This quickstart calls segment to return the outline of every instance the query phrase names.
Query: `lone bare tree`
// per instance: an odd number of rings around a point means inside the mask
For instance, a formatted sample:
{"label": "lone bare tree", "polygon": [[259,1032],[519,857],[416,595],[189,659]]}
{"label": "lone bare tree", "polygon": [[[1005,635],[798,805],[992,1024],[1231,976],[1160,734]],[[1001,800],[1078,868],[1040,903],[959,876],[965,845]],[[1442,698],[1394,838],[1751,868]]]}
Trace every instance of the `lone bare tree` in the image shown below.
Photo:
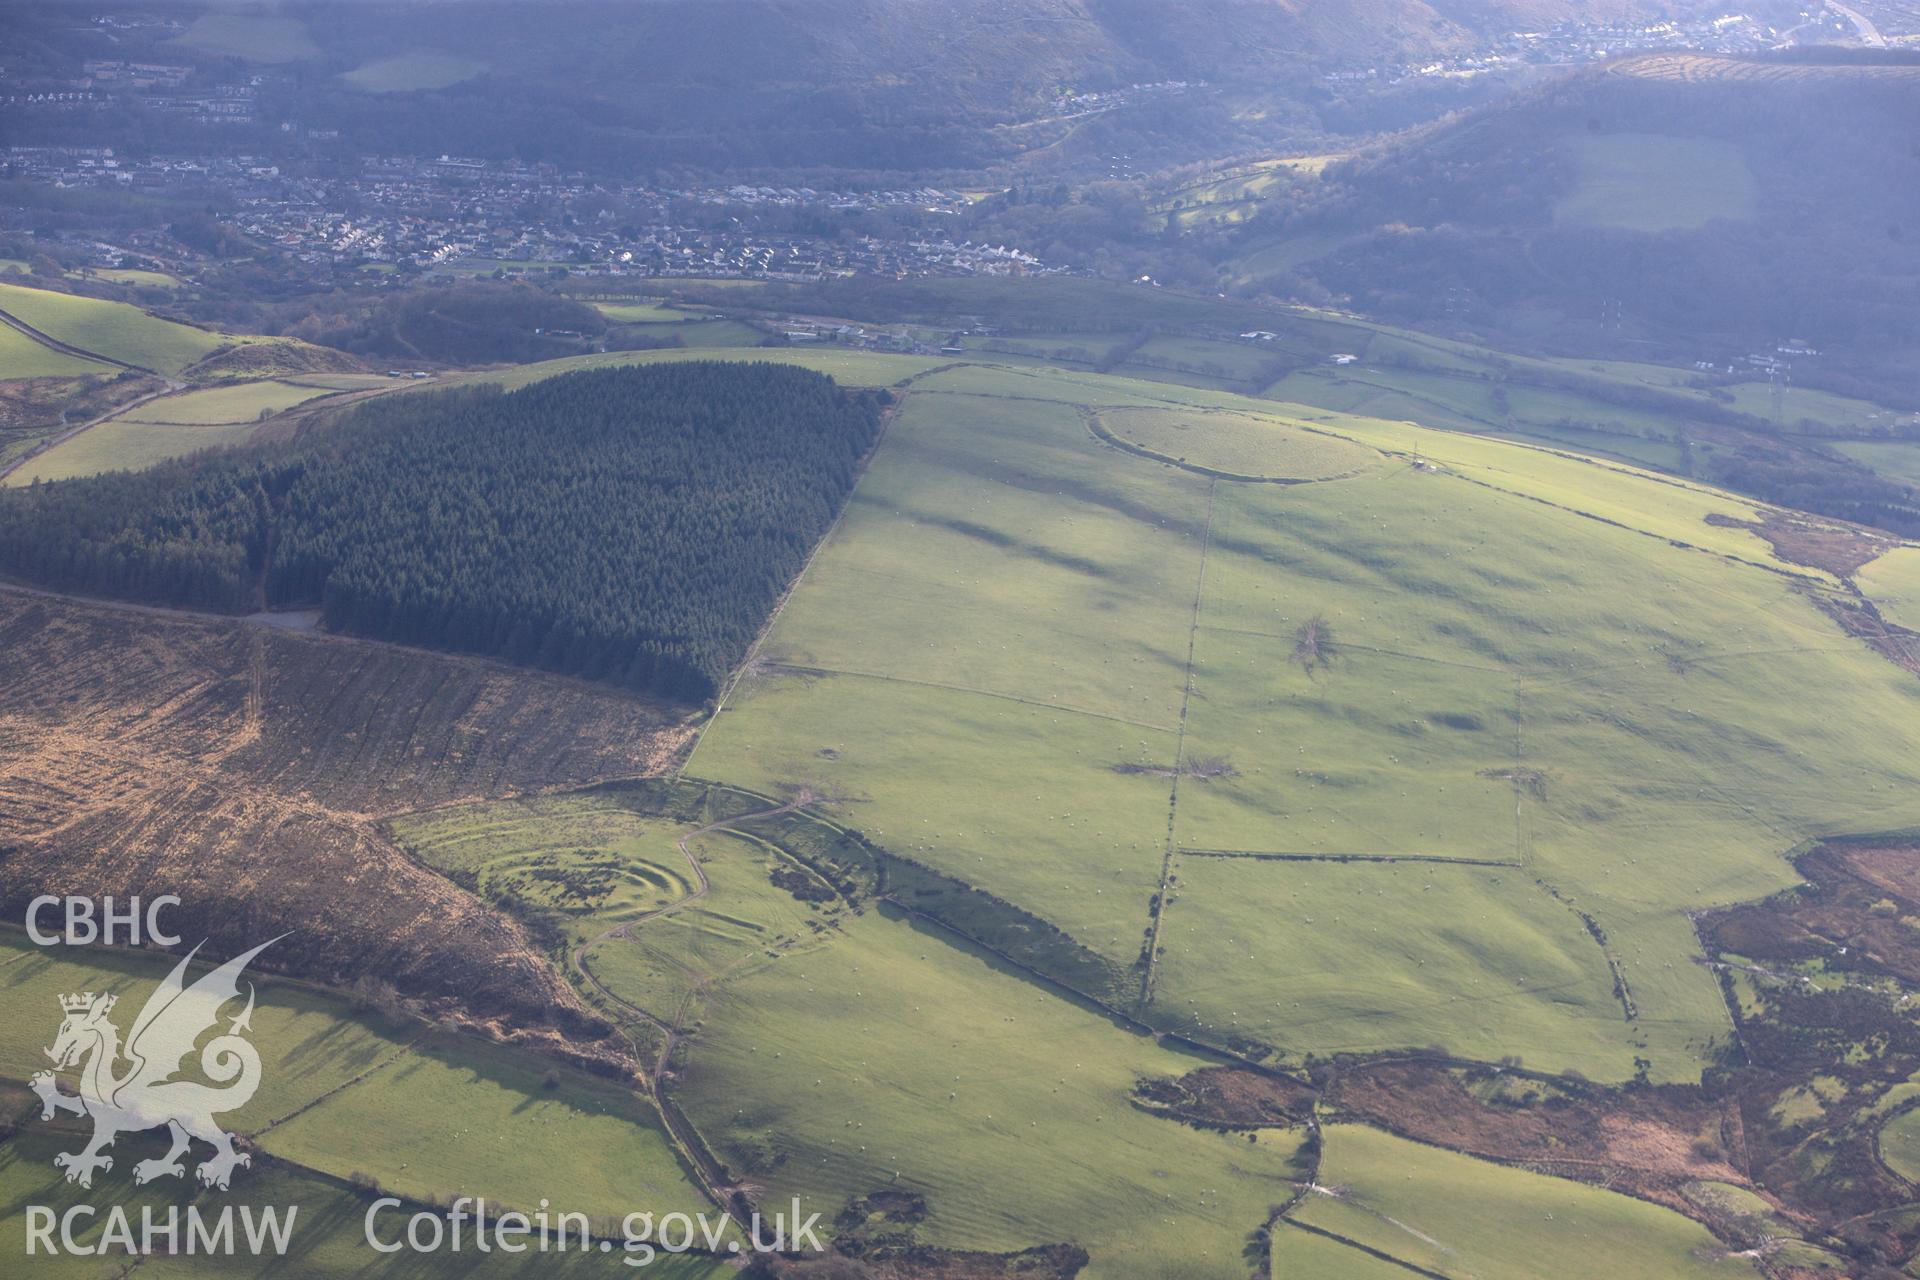
{"label": "lone bare tree", "polygon": [[1296,633],[1296,644],[1291,657],[1309,673],[1317,669],[1330,666],[1334,655],[1334,644],[1331,626],[1322,615],[1317,614],[1301,624]]}

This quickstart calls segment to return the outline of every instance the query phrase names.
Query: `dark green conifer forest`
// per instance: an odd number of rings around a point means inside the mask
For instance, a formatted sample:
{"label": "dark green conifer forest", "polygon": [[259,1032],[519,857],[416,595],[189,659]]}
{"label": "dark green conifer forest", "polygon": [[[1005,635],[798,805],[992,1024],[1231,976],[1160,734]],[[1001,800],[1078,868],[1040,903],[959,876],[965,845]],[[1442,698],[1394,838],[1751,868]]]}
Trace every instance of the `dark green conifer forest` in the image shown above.
{"label": "dark green conifer forest", "polygon": [[712,696],[839,509],[879,428],[880,397],[847,392],[819,373],[781,366],[704,362],[571,373],[507,394],[490,387],[381,398],[291,442],[196,456],[144,471],[46,483],[0,493],[0,570],[48,588],[229,612],[317,606],[330,630],[485,655],[694,702]]}

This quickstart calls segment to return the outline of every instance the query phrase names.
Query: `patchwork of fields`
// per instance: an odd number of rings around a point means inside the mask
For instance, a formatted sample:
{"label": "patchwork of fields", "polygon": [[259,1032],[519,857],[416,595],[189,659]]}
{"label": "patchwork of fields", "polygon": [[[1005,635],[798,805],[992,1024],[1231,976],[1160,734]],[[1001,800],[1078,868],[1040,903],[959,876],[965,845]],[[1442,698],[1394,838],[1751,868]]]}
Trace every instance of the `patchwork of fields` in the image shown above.
{"label": "patchwork of fields", "polygon": [[[698,1207],[720,1189],[837,1212],[842,1236],[1005,1255],[1047,1244],[1086,1249],[1085,1277],[1239,1277],[1264,1256],[1273,1276],[1746,1275],[1752,1266],[1670,1207],[1408,1141],[1333,1115],[1192,1127],[1143,1104],[1144,1089],[1230,1061],[1294,1088],[1347,1055],[1419,1053],[1608,1084],[1694,1081],[1722,1059],[1734,1027],[1693,916],[1795,885],[1789,854],[1827,836],[1920,826],[1920,695],[1911,676],[1833,620],[1869,600],[1887,624],[1920,628],[1914,548],[1873,542],[1864,570],[1775,536],[1761,504],[1633,465],[1671,466],[1685,440],[1668,413],[1588,398],[1579,378],[1702,400],[1674,369],[1515,360],[1494,377],[1482,351],[1393,331],[1307,320],[1278,349],[1163,335],[1137,347],[1119,377],[1082,371],[1116,347],[1112,333],[1001,339],[984,359],[716,347],[701,356],[797,364],[900,396],[886,435],[836,523],[685,757],[691,727],[594,689],[396,649],[14,599],[0,613],[22,701],[0,719],[15,867],[106,885],[96,847],[287,914],[318,876],[378,880],[418,915],[331,902],[322,926],[440,994],[463,982],[497,1010],[513,985],[590,1029],[603,1062],[616,1027],[647,1080],[633,1089],[287,987],[260,1008],[260,1037],[289,1063],[240,1126],[272,1157],[248,1190],[337,1205],[305,1264],[318,1276],[352,1272],[356,1173],[422,1202],[479,1193],[505,1202],[549,1171],[584,1212]],[[151,463],[146,435],[219,444],[329,393],[381,392],[386,380],[346,375],[249,382],[159,397],[40,456],[16,481]],[[0,1076],[26,1074],[66,967],[20,950],[0,956]],[[122,360],[178,370],[205,353],[176,333],[43,303],[42,319]],[[522,385],[572,369],[688,359],[679,351],[617,352],[441,380]],[[45,1195],[47,1140],[31,1134],[0,1149],[0,1196]],[[649,304],[609,304],[609,318],[719,344],[738,334]],[[1807,421],[1873,425],[1877,406],[1796,391]],[[1884,1133],[1886,1163],[1914,1168],[1911,1111]],[[1368,364],[1330,368],[1322,357],[1358,337]],[[192,868],[166,860],[169,843],[205,853]],[[1821,546],[1860,535],[1815,526]]]}
{"label": "patchwork of fields", "polygon": [[[1730,1031],[1686,910],[1760,896],[1795,880],[1783,854],[1822,830],[1912,823],[1913,692],[1899,671],[1835,627],[1809,597],[1842,589],[1831,571],[1779,559],[1753,528],[1761,511],[1726,494],[1608,463],[1389,422],[1104,377],[957,365],[913,368],[900,412],[852,500],[686,765],[692,775],[806,800],[894,855],[980,892],[976,916],[919,917],[911,888],[830,899],[831,865],[759,819],[704,833],[711,811],[667,813],[605,794],[404,818],[395,828],[420,859],[540,903],[528,866],[563,884],[618,846],[647,885],[690,882],[668,846],[683,840],[708,889],[663,888],[635,914],[615,880],[565,926],[595,984],[633,1009],[636,1031],[669,1029],[670,1094],[731,1174],[771,1193],[834,1203],[894,1190],[920,1197],[912,1238],[929,1245],[1004,1251],[1069,1236],[1091,1253],[1088,1275],[1119,1275],[1152,1248],[1156,1275],[1238,1275],[1240,1247],[1313,1167],[1320,1187],[1272,1231],[1273,1262],[1340,1276],[1458,1257],[1442,1230],[1471,1208],[1472,1273],[1523,1275],[1540,1248],[1571,1258],[1625,1231],[1646,1274],[1743,1274],[1700,1229],[1664,1208],[1420,1148],[1415,1189],[1370,1185],[1368,1167],[1403,1168],[1402,1143],[1356,1127],[1328,1131],[1317,1155],[1282,1121],[1226,1142],[1135,1111],[1132,1086],[1207,1064],[1061,998],[1065,971],[1006,927],[1006,911],[1028,911],[1125,982],[1094,993],[1114,1012],[1283,1069],[1346,1053],[1419,1049],[1607,1080],[1697,1078]],[[1100,1207],[1151,1204],[1171,1243]]]}
{"label": "patchwork of fields", "polygon": [[354,395],[376,394],[395,385],[389,379],[359,375],[317,375],[300,381],[270,380],[227,383],[148,399],[31,457],[5,474],[4,484],[15,485],[93,475],[116,470],[138,470],[203,450],[243,445],[257,438],[264,423],[287,411]]}
{"label": "patchwork of fields", "polygon": [[[968,367],[920,379],[848,511],[694,754],[689,770],[765,791],[810,784],[873,840],[1043,916],[1089,949],[1135,969],[1154,1021],[1281,1060],[1427,1045],[1607,1078],[1694,1078],[1729,1028],[1711,977],[1698,968],[1686,908],[1760,896],[1791,881],[1784,853],[1823,831],[1912,822],[1916,695],[1901,672],[1837,630],[1805,597],[1834,581],[1818,568],[1780,563],[1746,527],[1755,511],[1714,491],[1568,456],[1325,413],[1289,420],[1233,398],[1093,377],[1043,377]],[[1340,479],[1287,486],[1229,481],[1109,448],[1088,420],[1130,406],[1207,425],[1209,407],[1273,422],[1276,466],[1303,425],[1377,452],[1383,464]]]}

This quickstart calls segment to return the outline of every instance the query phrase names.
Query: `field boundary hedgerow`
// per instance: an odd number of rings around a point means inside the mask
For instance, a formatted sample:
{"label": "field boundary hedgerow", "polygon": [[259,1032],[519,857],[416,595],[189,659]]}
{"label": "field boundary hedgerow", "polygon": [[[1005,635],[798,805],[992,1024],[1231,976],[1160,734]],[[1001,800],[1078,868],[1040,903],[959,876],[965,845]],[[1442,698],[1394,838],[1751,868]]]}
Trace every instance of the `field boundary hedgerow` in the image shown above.
{"label": "field boundary hedgerow", "polygon": [[1186,771],[1185,749],[1189,714],[1196,677],[1195,663],[1205,590],[1207,561],[1211,550],[1218,479],[1210,481],[1206,496],[1205,520],[1190,619],[1184,678],[1169,793],[1165,842],[1157,891],[1150,905],[1151,916],[1147,933],[1139,1001],[1143,1008],[1152,1001],[1163,920],[1171,893],[1171,882],[1177,845],[1176,823],[1180,779]]}

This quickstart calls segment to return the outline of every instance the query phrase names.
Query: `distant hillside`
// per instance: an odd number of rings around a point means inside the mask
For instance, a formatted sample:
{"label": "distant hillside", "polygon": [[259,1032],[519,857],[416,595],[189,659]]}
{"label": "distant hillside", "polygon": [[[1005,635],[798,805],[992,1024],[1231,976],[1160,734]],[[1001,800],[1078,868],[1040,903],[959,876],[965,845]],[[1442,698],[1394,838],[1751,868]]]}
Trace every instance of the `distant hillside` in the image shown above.
{"label": "distant hillside", "polygon": [[1920,56],[1826,50],[1770,61],[1672,54],[1645,55],[1568,78],[1327,170],[1320,185],[1248,222],[1238,248],[1247,257],[1275,243],[1319,243],[1322,256],[1265,277],[1267,286],[1327,293],[1396,319],[1595,349],[1632,350],[1650,341],[1677,355],[1720,361],[1802,340],[1823,354],[1795,362],[1795,376],[1842,384],[1858,374],[1875,382],[1850,389],[1920,396],[1911,358],[1920,311],[1920,221],[1912,197],[1920,188]]}
{"label": "distant hillside", "polygon": [[[830,167],[876,170],[970,167],[1003,161],[1055,144],[1085,115],[1057,106],[1061,95],[1181,80],[1247,87],[1277,109],[1245,112],[1196,93],[1171,104],[1157,99],[1154,135],[1177,147],[1248,143],[1283,124],[1317,128],[1316,111],[1329,100],[1322,68],[1418,58],[1559,17],[1651,16],[1692,7],[1691,0],[1507,0],[1471,5],[1452,0],[788,0],[579,0],[460,0],[456,3],[326,3],[291,0],[267,12],[168,4],[185,29],[141,52],[158,59],[262,69],[260,141],[273,144],[281,120],[323,133],[338,129],[340,151],[374,150],[548,160],[575,166]],[[143,143],[164,147],[185,126],[156,113],[125,126]],[[44,7],[25,15],[49,46],[70,44],[72,26]],[[22,127],[59,129],[36,117]]]}

